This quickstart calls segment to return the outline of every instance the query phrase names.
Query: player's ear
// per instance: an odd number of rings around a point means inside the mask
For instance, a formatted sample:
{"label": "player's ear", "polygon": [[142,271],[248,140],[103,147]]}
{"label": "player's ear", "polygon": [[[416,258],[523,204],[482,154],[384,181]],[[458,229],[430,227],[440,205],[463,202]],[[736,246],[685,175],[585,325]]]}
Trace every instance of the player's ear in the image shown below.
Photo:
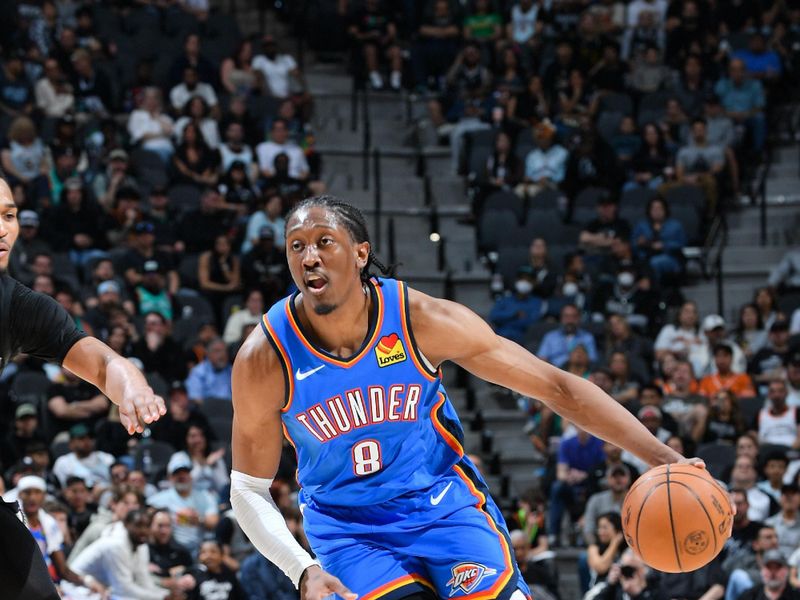
{"label": "player's ear", "polygon": [[362,269],[367,266],[369,260],[369,256],[371,248],[369,242],[363,242],[355,245],[356,254],[356,260],[358,268]]}

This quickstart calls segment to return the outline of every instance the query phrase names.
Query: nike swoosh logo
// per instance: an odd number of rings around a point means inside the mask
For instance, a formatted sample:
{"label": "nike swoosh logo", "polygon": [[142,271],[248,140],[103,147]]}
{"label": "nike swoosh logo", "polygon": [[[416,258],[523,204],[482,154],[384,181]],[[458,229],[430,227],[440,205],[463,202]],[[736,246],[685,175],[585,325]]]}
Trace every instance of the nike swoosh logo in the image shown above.
{"label": "nike swoosh logo", "polygon": [[431,496],[430,501],[432,505],[437,506],[441,501],[447,493],[453,482],[452,481],[436,496]]}
{"label": "nike swoosh logo", "polygon": [[299,367],[296,371],[295,376],[298,381],[301,381],[312,375],[318,371],[325,367],[325,365],[321,365],[313,369],[304,372],[300,372]]}

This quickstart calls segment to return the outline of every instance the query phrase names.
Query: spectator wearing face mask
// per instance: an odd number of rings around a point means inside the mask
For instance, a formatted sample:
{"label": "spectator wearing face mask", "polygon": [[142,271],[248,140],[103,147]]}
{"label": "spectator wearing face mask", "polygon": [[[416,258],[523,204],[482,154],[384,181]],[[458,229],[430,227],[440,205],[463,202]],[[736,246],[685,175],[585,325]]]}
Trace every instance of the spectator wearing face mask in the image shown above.
{"label": "spectator wearing face mask", "polygon": [[542,312],[542,302],[541,298],[533,294],[535,282],[535,278],[532,267],[523,266],[518,269],[513,292],[499,298],[492,309],[489,319],[498,334],[519,343],[523,343],[525,332],[529,326],[539,320]]}
{"label": "spectator wearing face mask", "polygon": [[593,300],[593,311],[605,314],[617,314],[623,316],[631,327],[648,328],[653,322],[658,310],[658,295],[652,290],[651,281],[646,271],[639,270],[632,266],[622,266],[613,280],[603,282]]}

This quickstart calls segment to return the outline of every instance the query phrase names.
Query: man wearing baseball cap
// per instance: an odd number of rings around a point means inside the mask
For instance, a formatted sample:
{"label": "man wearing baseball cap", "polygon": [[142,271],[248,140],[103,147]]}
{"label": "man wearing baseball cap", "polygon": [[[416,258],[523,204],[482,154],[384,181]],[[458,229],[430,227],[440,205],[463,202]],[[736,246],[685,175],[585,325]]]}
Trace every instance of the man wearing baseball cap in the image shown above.
{"label": "man wearing baseball cap", "polygon": [[133,229],[133,235],[130,241],[130,249],[123,259],[123,273],[126,283],[132,288],[142,284],[146,265],[153,260],[166,275],[168,288],[171,294],[175,294],[180,286],[180,279],[175,269],[170,255],[156,248],[156,231],[155,224],[149,221],[143,221],[136,224]]}
{"label": "man wearing baseball cap", "polygon": [[731,370],[735,373],[745,373],[747,370],[747,360],[745,355],[741,348],[731,339],[727,336],[725,319],[719,315],[716,314],[706,315],[702,322],[702,331],[706,338],[708,351],[703,369],[695,374],[698,379],[717,372],[716,365],[714,359],[714,349],[718,344],[723,343],[727,344],[732,350],[732,359]]}
{"label": "man wearing baseball cap", "polygon": [[59,526],[54,518],[42,509],[46,493],[46,482],[40,477],[33,475],[27,475],[20,479],[17,486],[18,497],[24,513],[27,527],[39,546],[52,579],[56,581],[62,579],[79,586],[83,586],[102,594],[105,590],[104,586],[87,580],[71,570],[67,564],[65,554],[63,550],[64,539]]}
{"label": "man wearing baseball cap", "polygon": [[789,586],[789,565],[787,560],[780,550],[774,549],[764,553],[761,564],[760,573],[763,583],[749,589],[738,596],[738,600],[800,600],[800,591]]}
{"label": "man wearing baseball cap", "polygon": [[13,429],[6,434],[0,445],[0,465],[11,465],[15,463],[25,455],[26,448],[31,441],[45,441],[38,429],[39,422],[37,408],[28,402],[18,405],[15,411]]}
{"label": "man wearing baseball cap", "polygon": [[40,216],[32,210],[24,210],[19,213],[18,220],[20,228],[20,234],[16,244],[17,251],[12,254],[10,268],[16,277],[25,283],[30,283],[36,275],[31,267],[35,257],[42,254],[52,254],[51,245],[40,236]]}
{"label": "man wearing baseball cap", "polygon": [[194,465],[188,454],[181,451],[172,455],[167,466],[167,472],[172,488],[160,492],[150,497],[147,502],[151,506],[169,511],[173,521],[175,539],[195,555],[199,549],[205,533],[215,529],[219,520],[219,511],[214,497],[207,491],[194,489],[192,473]]}
{"label": "man wearing baseball cap", "polygon": [[52,470],[63,487],[70,476],[75,475],[82,477],[88,482],[105,486],[110,485],[110,466],[114,461],[114,457],[107,453],[95,450],[93,435],[89,428],[84,423],[78,423],[69,429],[69,443],[70,453],[60,456],[55,462]]}

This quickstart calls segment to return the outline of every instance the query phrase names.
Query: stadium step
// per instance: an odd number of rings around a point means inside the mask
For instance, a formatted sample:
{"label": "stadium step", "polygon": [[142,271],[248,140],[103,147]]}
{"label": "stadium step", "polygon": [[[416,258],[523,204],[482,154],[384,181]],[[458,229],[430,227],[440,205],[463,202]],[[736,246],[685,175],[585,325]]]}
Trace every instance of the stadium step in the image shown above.
{"label": "stadium step", "polygon": [[784,247],[774,246],[744,245],[738,245],[729,244],[725,249],[723,256],[724,263],[730,263],[731,267],[738,266],[753,266],[762,269],[766,268],[768,270],[782,258],[786,250]]}

